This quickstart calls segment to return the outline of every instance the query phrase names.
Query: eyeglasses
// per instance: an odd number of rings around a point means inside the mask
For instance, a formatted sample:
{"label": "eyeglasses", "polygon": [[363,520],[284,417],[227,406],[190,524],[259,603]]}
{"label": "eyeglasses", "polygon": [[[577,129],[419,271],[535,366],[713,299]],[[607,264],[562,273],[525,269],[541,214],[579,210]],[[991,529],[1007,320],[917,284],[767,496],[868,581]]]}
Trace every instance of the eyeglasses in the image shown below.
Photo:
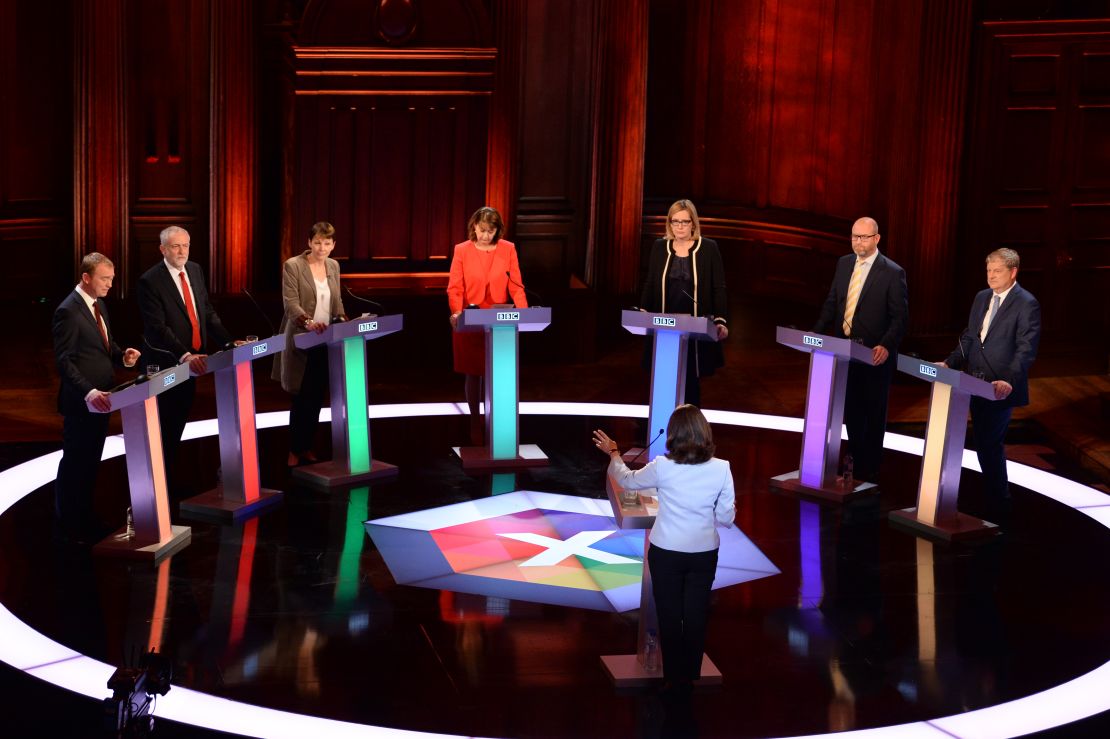
{"label": "eyeglasses", "polygon": [[872,238],[878,234],[874,233],[867,235],[851,234],[851,240],[854,241],[861,242]]}
{"label": "eyeglasses", "polygon": [[673,227],[683,227],[692,225],[692,220],[688,219],[683,220],[677,219],[672,219],[670,222]]}

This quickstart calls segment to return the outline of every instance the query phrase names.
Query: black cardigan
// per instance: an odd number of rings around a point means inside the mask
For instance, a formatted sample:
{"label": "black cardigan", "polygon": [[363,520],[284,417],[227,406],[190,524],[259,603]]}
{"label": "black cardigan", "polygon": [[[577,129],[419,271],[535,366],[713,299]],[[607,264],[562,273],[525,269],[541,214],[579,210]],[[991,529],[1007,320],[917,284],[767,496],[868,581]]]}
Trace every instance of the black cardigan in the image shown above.
{"label": "black cardigan", "polygon": [[[715,323],[728,325],[728,304],[723,263],[717,243],[710,238],[699,238],[690,251],[694,281],[694,315],[712,316]],[[648,270],[641,294],[640,307],[651,312],[667,312],[665,289],[668,269],[674,253],[671,240],[657,239],[653,244],[649,258]],[[696,361],[693,368],[699,376],[707,376],[724,363],[721,346],[718,342],[700,341],[693,342],[697,349]]]}

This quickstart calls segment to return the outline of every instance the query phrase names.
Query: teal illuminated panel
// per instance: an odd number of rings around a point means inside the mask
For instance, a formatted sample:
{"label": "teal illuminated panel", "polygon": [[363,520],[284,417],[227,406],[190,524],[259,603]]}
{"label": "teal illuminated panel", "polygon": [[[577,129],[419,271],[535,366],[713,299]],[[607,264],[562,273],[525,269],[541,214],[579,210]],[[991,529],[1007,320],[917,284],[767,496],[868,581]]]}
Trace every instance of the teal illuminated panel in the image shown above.
{"label": "teal illuminated panel", "polygon": [[492,377],[487,378],[490,383],[492,409],[485,409],[490,415],[491,432],[490,447],[491,459],[515,459],[518,455],[517,420],[518,405],[517,390],[517,331],[515,326],[493,326],[490,330]]}
{"label": "teal illuminated panel", "polygon": [[651,395],[651,403],[649,411],[649,424],[647,441],[650,445],[645,462],[665,453],[666,434],[658,434],[661,429],[665,429],[676,406],[679,382],[684,382],[685,378],[679,378],[679,352],[681,348],[681,334],[675,331],[656,331],[654,335]]}
{"label": "teal illuminated panel", "polygon": [[349,473],[354,474],[368,472],[371,467],[371,455],[369,431],[364,339],[360,336],[349,338],[343,341],[345,377],[345,393],[347,404],[347,436]]}

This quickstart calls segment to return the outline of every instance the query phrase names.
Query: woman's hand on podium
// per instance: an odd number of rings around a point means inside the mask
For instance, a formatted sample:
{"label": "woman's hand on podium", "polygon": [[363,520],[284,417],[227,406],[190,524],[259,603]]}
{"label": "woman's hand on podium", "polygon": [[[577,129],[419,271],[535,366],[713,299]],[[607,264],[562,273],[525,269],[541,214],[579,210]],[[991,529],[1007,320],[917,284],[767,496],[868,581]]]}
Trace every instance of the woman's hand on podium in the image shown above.
{"label": "woman's hand on podium", "polygon": [[457,328],[457,324],[458,318],[461,314],[461,312],[458,312],[450,314],[449,321],[453,330]]}

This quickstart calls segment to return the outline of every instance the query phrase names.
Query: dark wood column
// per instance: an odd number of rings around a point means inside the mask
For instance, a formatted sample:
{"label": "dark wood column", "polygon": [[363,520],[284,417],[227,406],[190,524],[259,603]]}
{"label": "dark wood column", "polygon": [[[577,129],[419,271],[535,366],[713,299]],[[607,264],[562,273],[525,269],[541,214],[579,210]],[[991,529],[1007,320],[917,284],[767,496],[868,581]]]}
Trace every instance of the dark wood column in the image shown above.
{"label": "dark wood column", "polygon": [[257,136],[255,66],[255,3],[251,0],[240,0],[235,2],[215,2],[211,4],[210,111],[211,170],[210,189],[210,269],[212,286],[218,292],[237,292],[252,286],[253,259],[257,212]]}
{"label": "dark wood column", "polygon": [[517,146],[519,121],[519,98],[521,82],[521,44],[523,37],[521,0],[493,0],[491,12],[497,56],[495,65],[493,93],[491,97],[486,168],[486,204],[499,210],[511,234],[515,215]]}
{"label": "dark wood column", "polygon": [[593,219],[589,242],[592,272],[587,275],[587,281],[600,291],[622,295],[633,292],[638,281],[645,153],[648,31],[648,0],[603,0],[601,12],[602,19],[598,65],[598,85],[595,112]]}
{"label": "dark wood column", "polygon": [[74,193],[73,215],[75,264],[87,252],[98,251],[110,257],[116,264],[117,295],[122,295],[129,283],[127,271],[129,251],[128,207],[129,179],[126,141],[127,127],[124,71],[126,64],[124,37],[127,28],[123,0],[78,0],[74,7]]}

